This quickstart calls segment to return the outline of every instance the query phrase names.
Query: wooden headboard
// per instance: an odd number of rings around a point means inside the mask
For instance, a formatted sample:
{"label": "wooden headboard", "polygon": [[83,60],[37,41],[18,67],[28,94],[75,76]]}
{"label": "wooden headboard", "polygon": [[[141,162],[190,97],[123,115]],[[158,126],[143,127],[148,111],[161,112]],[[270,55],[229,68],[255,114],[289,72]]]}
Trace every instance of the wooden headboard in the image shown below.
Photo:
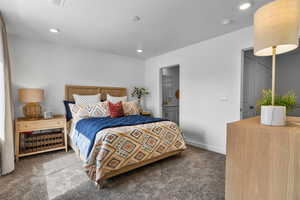
{"label": "wooden headboard", "polygon": [[65,88],[65,100],[70,101],[74,101],[73,96],[73,94],[86,95],[94,95],[100,93],[101,95],[101,100],[104,101],[106,100],[107,94],[111,95],[112,96],[127,96],[127,90],[126,88],[112,87],[107,87],[89,86],[82,86],[70,85],[66,85]]}

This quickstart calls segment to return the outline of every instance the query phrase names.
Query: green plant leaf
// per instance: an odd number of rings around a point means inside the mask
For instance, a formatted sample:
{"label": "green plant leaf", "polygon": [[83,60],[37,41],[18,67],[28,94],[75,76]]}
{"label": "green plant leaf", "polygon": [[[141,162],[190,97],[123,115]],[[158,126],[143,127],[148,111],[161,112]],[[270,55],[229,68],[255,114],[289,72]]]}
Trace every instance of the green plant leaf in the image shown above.
{"label": "green plant leaf", "polygon": [[134,88],[131,94],[132,97],[136,97],[136,98],[140,99],[144,96],[148,95],[149,93],[146,88],[142,88],[134,87]]}
{"label": "green plant leaf", "polygon": [[[297,98],[296,94],[292,91],[289,91],[288,93],[283,96],[275,96],[275,105],[280,106],[285,106],[288,112],[292,111],[295,107],[297,102]],[[272,105],[272,90],[268,89],[264,89],[263,91],[262,89],[262,98],[258,100],[256,104],[257,106],[257,110],[259,111],[261,106],[264,105]]]}

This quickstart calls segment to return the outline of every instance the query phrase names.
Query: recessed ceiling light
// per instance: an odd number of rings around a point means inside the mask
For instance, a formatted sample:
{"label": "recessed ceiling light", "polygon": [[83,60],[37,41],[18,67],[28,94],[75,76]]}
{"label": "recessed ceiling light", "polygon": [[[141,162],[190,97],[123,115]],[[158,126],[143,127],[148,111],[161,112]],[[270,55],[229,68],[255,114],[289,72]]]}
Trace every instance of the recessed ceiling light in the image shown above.
{"label": "recessed ceiling light", "polygon": [[54,28],[52,28],[48,30],[52,33],[59,33],[60,31],[61,30]]}
{"label": "recessed ceiling light", "polygon": [[142,53],[144,51],[141,49],[137,49],[137,51],[136,49],[137,53]]}
{"label": "recessed ceiling light", "polygon": [[245,10],[249,9],[252,5],[251,2],[245,2],[241,4],[240,3],[239,8],[241,10]]}

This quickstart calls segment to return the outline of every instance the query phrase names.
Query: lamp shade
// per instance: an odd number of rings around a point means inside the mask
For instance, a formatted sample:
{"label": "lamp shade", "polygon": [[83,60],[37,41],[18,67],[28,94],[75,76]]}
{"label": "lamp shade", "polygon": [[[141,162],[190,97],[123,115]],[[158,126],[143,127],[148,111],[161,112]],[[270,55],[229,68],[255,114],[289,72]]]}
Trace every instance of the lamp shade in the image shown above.
{"label": "lamp shade", "polygon": [[299,39],[298,37],[299,31],[300,9],[299,0],[277,0],[262,7],[255,13],[254,20],[254,32],[255,36],[254,47],[254,54],[257,56],[268,56],[272,55],[272,47],[276,47],[276,54],[281,54],[293,50],[297,48],[299,43]]}
{"label": "lamp shade", "polygon": [[44,91],[43,89],[31,88],[23,88],[19,89],[19,101],[25,103],[35,103],[42,102],[44,98]]}

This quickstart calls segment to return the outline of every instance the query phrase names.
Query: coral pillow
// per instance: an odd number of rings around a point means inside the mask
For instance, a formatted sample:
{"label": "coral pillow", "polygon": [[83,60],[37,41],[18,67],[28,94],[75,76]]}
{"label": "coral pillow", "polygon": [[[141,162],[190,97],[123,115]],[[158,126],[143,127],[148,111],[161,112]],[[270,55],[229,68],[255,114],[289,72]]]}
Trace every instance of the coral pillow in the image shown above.
{"label": "coral pillow", "polygon": [[121,101],[119,102],[115,104],[114,104],[110,102],[108,102],[108,106],[110,115],[112,118],[115,118],[124,116],[123,105],[122,107],[122,103]]}

